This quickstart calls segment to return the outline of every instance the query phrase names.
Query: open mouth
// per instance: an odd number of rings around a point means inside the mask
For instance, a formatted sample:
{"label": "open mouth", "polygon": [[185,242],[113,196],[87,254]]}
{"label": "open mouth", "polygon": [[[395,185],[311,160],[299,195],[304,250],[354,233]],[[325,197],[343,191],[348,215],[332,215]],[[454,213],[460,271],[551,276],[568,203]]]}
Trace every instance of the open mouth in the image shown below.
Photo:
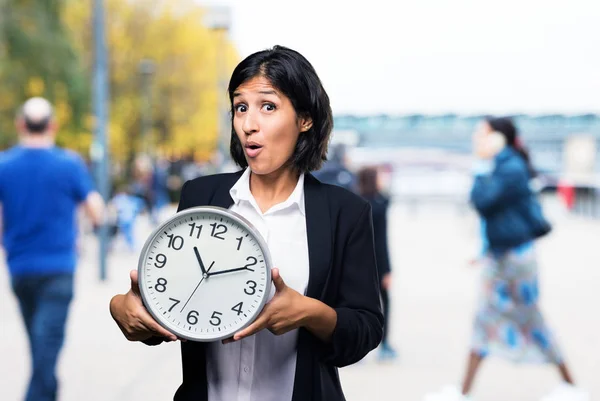
{"label": "open mouth", "polygon": [[255,157],[261,152],[262,146],[254,143],[249,143],[245,145],[245,148],[247,156],[251,158]]}

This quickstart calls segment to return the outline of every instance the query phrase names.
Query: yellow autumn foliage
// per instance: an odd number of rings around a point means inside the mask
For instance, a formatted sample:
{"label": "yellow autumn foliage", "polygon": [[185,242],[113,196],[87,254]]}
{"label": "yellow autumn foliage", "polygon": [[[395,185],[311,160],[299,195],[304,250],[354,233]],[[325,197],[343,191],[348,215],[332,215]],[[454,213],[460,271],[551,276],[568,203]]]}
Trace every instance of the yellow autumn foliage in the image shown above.
{"label": "yellow autumn foliage", "polygon": [[[141,60],[152,60],[155,69],[150,79],[151,129],[149,136],[150,149],[168,154],[194,154],[198,157],[208,158],[217,147],[219,134],[219,101],[226,101],[225,88],[219,87],[219,79],[228,78],[238,59],[236,52],[229,40],[222,40],[219,32],[212,31],[203,25],[204,11],[194,0],[106,0],[106,25],[109,54],[110,105],[109,112],[109,144],[112,160],[125,161],[134,152],[144,149],[142,141],[142,115],[145,100],[143,82],[139,70]],[[91,79],[93,64],[92,1],[69,0],[63,16]],[[218,75],[219,54],[222,58],[222,77]],[[93,118],[87,118],[87,129],[93,129]],[[89,134],[81,136],[80,140],[88,141],[92,138]],[[58,112],[68,115],[68,108],[60,108]]]}

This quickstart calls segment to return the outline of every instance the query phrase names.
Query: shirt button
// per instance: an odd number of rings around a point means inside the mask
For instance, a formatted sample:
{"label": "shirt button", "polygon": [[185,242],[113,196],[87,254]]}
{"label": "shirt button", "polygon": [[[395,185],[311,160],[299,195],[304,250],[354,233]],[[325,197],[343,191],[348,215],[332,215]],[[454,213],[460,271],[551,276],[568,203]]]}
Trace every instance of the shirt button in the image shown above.
{"label": "shirt button", "polygon": [[247,373],[249,372],[249,368],[247,367],[248,366],[244,367],[244,372]]}

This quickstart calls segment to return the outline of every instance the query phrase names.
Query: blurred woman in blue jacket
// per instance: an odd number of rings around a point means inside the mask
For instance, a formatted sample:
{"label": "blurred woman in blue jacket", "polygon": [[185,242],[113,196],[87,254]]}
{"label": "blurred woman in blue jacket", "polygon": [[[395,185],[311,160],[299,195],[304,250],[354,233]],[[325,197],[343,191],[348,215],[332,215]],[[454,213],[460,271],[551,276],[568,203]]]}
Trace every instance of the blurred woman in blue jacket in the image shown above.
{"label": "blurred woman in blue jacket", "polygon": [[552,363],[557,366],[563,381],[559,387],[542,401],[575,400],[587,401],[589,396],[583,391],[576,388],[555,340],[547,326],[538,307],[538,286],[537,263],[533,242],[537,236],[531,212],[534,198],[529,182],[534,175],[527,153],[521,145],[516,128],[509,118],[490,118],[482,122],[473,139],[474,150],[477,160],[475,167],[475,178],[471,193],[471,201],[481,218],[484,249],[482,253],[483,266],[480,303],[476,314],[467,371],[461,389],[449,388],[440,393],[426,397],[427,401],[439,400],[468,401],[475,375],[483,359],[488,355],[496,355],[515,362],[542,363]]}

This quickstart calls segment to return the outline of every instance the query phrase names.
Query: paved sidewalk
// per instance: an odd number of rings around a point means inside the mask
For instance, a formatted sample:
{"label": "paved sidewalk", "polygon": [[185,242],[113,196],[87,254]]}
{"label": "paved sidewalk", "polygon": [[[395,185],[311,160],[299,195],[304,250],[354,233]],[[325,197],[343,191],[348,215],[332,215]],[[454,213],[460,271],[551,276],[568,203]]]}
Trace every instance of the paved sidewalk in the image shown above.
{"label": "paved sidewalk", "polygon": [[[459,380],[463,371],[476,296],[478,270],[467,266],[467,262],[476,250],[476,222],[472,215],[457,214],[454,209],[441,207],[423,207],[410,214],[406,208],[396,204],[390,212],[390,236],[395,277],[393,292],[393,315],[391,336],[401,356],[394,364],[378,364],[372,354],[359,364],[340,370],[348,401],[418,401],[426,393]],[[169,344],[153,347],[130,343],[124,339],[108,313],[108,303],[111,296],[128,288],[128,271],[137,267],[137,256],[118,249],[110,258],[109,281],[98,281],[95,241],[87,240],[77,275],[77,288],[68,327],[67,344],[62,355],[59,371],[62,382],[61,401],[170,400],[181,379],[178,344]],[[600,244],[600,223],[557,216],[555,233],[539,243],[542,307],[550,324],[554,328],[576,379],[595,395],[600,394],[600,314],[596,311],[600,302]],[[29,373],[29,363],[26,339],[15,300],[10,289],[6,269],[2,265],[0,274],[0,401],[19,401],[24,391]],[[558,374],[549,366],[514,366],[498,360],[490,360],[483,368],[475,389],[475,399],[482,401],[534,401],[558,384]],[[148,226],[142,223],[138,229],[142,241],[148,231]]]}

